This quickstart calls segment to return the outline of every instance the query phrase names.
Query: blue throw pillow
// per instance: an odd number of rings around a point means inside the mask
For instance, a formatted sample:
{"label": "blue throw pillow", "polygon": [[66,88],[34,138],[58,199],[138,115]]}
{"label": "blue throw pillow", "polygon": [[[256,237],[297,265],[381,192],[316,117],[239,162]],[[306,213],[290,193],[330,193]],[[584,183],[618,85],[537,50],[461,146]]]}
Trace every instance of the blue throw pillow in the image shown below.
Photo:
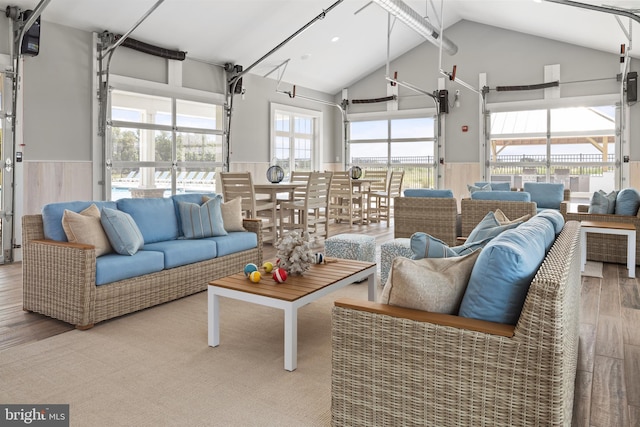
{"label": "blue throw pillow", "polygon": [[194,203],[182,202],[178,202],[178,206],[180,214],[182,231],[186,239],[193,239],[218,236],[223,236],[228,234],[224,228],[221,210],[221,196],[217,195],[201,205]]}
{"label": "blue throw pillow", "polygon": [[544,218],[548,220],[552,223],[556,235],[560,234],[564,226],[565,222],[564,218],[560,212],[556,210],[550,209],[546,209],[537,214],[534,218],[541,217],[539,218]]}
{"label": "blue throw pillow", "polygon": [[613,191],[607,195],[602,189],[598,191],[593,193],[590,203],[588,213],[597,214],[615,214],[615,208],[617,193]]}
{"label": "blue throw pillow", "polygon": [[505,232],[488,243],[482,250],[475,264],[464,296],[459,311],[459,316],[515,325],[519,318],[530,284],[543,261],[546,254],[545,243],[538,227],[524,227],[529,221],[522,226]]}
{"label": "blue throw pillow", "polygon": [[484,246],[490,239],[486,239],[479,242],[472,242],[450,248],[446,243],[430,235],[423,232],[415,232],[410,239],[410,247],[413,253],[413,259],[416,260],[426,258],[446,258],[462,256],[472,253]]}
{"label": "blue throw pillow", "polygon": [[488,183],[491,187],[491,191],[511,191],[511,186],[510,182],[477,182],[474,185],[477,187],[482,187],[487,185]]}
{"label": "blue throw pillow", "polygon": [[133,255],[144,246],[144,240],[140,230],[131,216],[127,213],[115,209],[103,208],[101,212],[101,216],[100,220],[103,228],[113,248],[118,254],[125,255]]}
{"label": "blue throw pillow", "polygon": [[490,184],[488,184],[481,186],[469,185],[468,183],[467,187],[470,193],[471,194],[472,194],[477,191],[492,191],[492,188]]}
{"label": "blue throw pillow", "polygon": [[625,188],[617,194],[615,209],[615,214],[620,215],[625,215],[636,216],[638,212],[638,208],[640,207],[640,195],[636,189],[630,188]]}
{"label": "blue throw pillow", "polygon": [[493,200],[514,201],[518,201],[531,202],[531,197],[529,193],[521,191],[477,191],[471,194],[471,200]]}
{"label": "blue throw pillow", "polygon": [[524,191],[530,193],[531,199],[532,201],[536,202],[538,208],[560,209],[560,205],[564,198],[564,184],[561,183],[524,182]]}
{"label": "blue throw pillow", "polygon": [[496,218],[494,212],[489,212],[483,219],[471,232],[467,238],[467,243],[471,243],[478,242],[493,238],[506,230],[517,227],[522,222],[516,222],[508,224],[502,225],[500,223]]}

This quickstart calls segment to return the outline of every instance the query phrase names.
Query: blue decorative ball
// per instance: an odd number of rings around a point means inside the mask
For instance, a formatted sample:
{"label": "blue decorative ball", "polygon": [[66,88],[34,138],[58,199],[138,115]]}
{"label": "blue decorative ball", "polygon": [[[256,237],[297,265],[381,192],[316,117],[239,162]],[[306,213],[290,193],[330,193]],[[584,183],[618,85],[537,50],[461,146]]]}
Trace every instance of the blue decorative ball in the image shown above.
{"label": "blue decorative ball", "polygon": [[245,265],[244,269],[244,273],[246,277],[249,277],[252,272],[257,271],[258,271],[258,268],[256,264],[252,263],[249,263]]}
{"label": "blue decorative ball", "polygon": [[320,252],[314,254],[315,259],[315,263],[318,264],[323,264],[324,262],[324,254]]}

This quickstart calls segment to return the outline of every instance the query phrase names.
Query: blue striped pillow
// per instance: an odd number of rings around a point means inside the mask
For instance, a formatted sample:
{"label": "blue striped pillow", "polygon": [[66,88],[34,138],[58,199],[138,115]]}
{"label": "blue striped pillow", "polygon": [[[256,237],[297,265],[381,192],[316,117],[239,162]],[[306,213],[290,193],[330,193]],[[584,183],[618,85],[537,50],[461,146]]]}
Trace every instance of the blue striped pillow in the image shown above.
{"label": "blue striped pillow", "polygon": [[217,195],[201,205],[195,203],[183,202],[178,202],[178,206],[180,214],[182,231],[186,239],[197,239],[199,238],[228,235],[224,227],[221,210],[221,196]]}

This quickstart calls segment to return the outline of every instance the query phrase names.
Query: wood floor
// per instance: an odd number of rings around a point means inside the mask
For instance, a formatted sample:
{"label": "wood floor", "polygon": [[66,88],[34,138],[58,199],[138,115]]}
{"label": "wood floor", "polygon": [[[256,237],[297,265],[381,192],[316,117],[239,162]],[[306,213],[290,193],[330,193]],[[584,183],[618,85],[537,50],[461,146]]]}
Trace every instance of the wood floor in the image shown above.
{"label": "wood floor", "polygon": [[[573,426],[598,427],[640,427],[640,288],[636,279],[629,279],[624,265],[604,264],[603,278],[583,277],[581,299],[580,347],[574,404]],[[27,313],[22,310],[22,290],[21,263],[0,266],[0,350],[39,340],[71,330],[73,326],[33,313]],[[364,233],[376,237],[377,246],[393,238],[393,227],[389,228],[384,223],[362,226],[330,225],[330,235],[345,233]],[[265,258],[274,258],[275,252],[271,245],[265,245]]]}

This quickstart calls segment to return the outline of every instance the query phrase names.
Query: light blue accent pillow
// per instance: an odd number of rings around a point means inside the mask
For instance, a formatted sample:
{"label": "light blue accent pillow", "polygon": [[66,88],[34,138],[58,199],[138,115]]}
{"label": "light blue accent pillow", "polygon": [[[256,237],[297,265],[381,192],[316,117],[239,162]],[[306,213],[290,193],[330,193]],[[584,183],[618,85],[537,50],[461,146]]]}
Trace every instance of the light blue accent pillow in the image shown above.
{"label": "light blue accent pillow", "polygon": [[404,197],[416,197],[439,198],[454,198],[452,190],[448,189],[439,190],[437,189],[408,189],[404,190]]}
{"label": "light blue accent pillow", "polygon": [[160,241],[173,240],[177,239],[179,234],[179,225],[177,218],[173,200],[170,198],[126,198],[117,200],[117,206],[119,210],[130,214],[139,228],[144,238],[145,243],[152,243]]}
{"label": "light blue accent pillow", "polygon": [[615,207],[615,214],[620,215],[625,215],[636,216],[638,212],[640,205],[640,195],[636,189],[630,188],[626,188],[621,190],[617,195]]}
{"label": "light blue accent pillow", "polygon": [[221,210],[221,196],[217,195],[201,205],[196,203],[178,202],[181,221],[182,232],[187,239],[197,239],[206,237],[221,236],[228,234],[224,228]]}
{"label": "light blue accent pillow", "polygon": [[492,191],[492,188],[490,184],[487,184],[483,186],[477,186],[468,184],[467,187],[471,195],[472,193],[479,191]]}
{"label": "light blue accent pillow", "polygon": [[478,187],[482,187],[487,185],[488,183],[491,187],[491,191],[511,191],[511,184],[508,182],[476,182],[474,185]]}
{"label": "light blue accent pillow", "polygon": [[410,247],[413,253],[412,259],[416,260],[426,258],[446,258],[462,256],[469,254],[483,247],[491,239],[486,239],[479,242],[472,242],[450,248],[446,243],[430,235],[423,232],[415,232],[410,239]]}
{"label": "light blue accent pillow", "polygon": [[543,261],[546,254],[545,242],[539,228],[535,226],[525,227],[531,219],[520,227],[506,231],[489,242],[482,250],[475,264],[464,296],[459,311],[459,316],[515,325],[519,318],[530,284]]}
{"label": "light blue accent pillow", "polygon": [[531,199],[532,201],[536,202],[538,209],[560,209],[560,205],[564,198],[564,183],[550,183],[524,182],[524,191],[530,193]]}
{"label": "light blue accent pillow", "polygon": [[597,214],[615,214],[615,206],[617,195],[615,191],[610,192],[612,193],[607,194],[602,190],[593,193],[590,203],[588,213]]}
{"label": "light blue accent pillow", "polygon": [[478,191],[471,194],[471,199],[476,200],[492,200],[515,201],[531,202],[531,197],[529,193],[520,191]]}
{"label": "light blue accent pillow", "polygon": [[144,239],[139,228],[131,216],[124,212],[108,208],[103,208],[101,212],[101,224],[115,252],[122,255],[133,255],[144,246]]}
{"label": "light blue accent pillow", "polygon": [[504,231],[516,227],[523,222],[516,222],[509,224],[501,225],[499,221],[496,218],[494,212],[490,211],[471,232],[467,238],[466,242],[469,244],[471,243],[483,241],[487,239],[492,239]]}

